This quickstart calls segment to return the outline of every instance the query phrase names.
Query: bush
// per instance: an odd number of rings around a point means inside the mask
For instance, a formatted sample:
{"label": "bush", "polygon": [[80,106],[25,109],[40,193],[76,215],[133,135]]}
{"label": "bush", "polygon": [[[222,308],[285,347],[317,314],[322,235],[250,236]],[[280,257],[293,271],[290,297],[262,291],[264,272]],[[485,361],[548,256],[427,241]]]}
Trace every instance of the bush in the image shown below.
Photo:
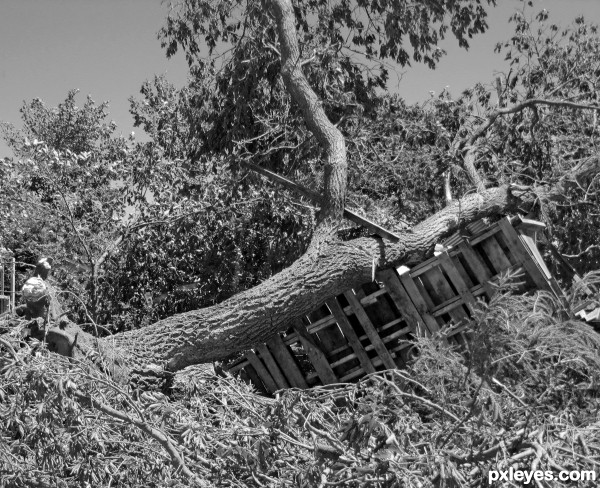
{"label": "bush", "polygon": [[[18,330],[0,338],[2,350],[0,389],[0,486],[128,487],[197,486],[315,486],[450,487],[487,485],[488,470],[522,469],[527,470],[597,470],[600,465],[599,408],[600,337],[586,324],[572,319],[564,305],[544,293],[527,296],[512,295],[506,279],[490,303],[481,305],[470,327],[467,352],[450,347],[443,337],[418,338],[413,346],[418,353],[406,371],[390,370],[365,377],[357,383],[279,392],[273,399],[256,394],[252,387],[231,376],[217,376],[195,366],[177,374],[171,397],[116,384],[108,376],[86,362],[74,362],[48,353],[40,343],[18,343]],[[563,486],[564,482],[552,481],[545,486]]]}

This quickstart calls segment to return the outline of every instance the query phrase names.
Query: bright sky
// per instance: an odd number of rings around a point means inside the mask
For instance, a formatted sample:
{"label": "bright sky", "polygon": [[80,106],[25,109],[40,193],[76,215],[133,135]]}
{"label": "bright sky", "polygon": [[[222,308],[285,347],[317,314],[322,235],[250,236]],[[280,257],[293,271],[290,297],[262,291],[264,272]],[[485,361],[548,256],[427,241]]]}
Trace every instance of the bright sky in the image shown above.
{"label": "bright sky", "polygon": [[[96,102],[110,101],[110,118],[117,123],[119,132],[127,134],[134,130],[127,99],[138,94],[141,83],[155,74],[166,73],[168,79],[178,87],[186,81],[186,65],[182,56],[167,60],[156,37],[169,8],[159,0],[0,0],[0,120],[11,122],[20,127],[19,109],[24,101],[39,97],[50,106],[55,106],[65,99],[69,88],[80,89],[80,104],[89,93]],[[473,40],[471,49],[467,52],[459,49],[453,40],[442,45],[449,53],[436,70],[432,71],[423,66],[415,66],[406,70],[398,87],[393,79],[391,89],[396,89],[410,102],[426,100],[430,91],[440,92],[446,85],[454,95],[478,81],[490,82],[494,72],[503,70],[502,57],[492,53],[496,42],[508,39],[513,29],[506,20],[522,3],[518,0],[498,0],[499,7],[491,10],[489,20],[490,28],[487,33]],[[587,20],[600,23],[600,0],[535,0],[535,12],[543,8],[549,9],[551,21],[567,24],[579,14],[584,14]],[[0,157],[9,156],[11,151],[0,140]]]}

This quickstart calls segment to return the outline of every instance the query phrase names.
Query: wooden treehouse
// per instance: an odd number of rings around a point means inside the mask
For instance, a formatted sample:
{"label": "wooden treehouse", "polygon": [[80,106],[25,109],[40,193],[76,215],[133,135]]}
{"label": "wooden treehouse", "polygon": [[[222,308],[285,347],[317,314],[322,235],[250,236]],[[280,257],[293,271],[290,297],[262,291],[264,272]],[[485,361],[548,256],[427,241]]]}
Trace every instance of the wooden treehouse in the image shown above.
{"label": "wooden treehouse", "polygon": [[445,242],[446,251],[410,269],[386,270],[377,273],[375,282],[366,283],[327,301],[318,309],[296,321],[290,329],[273,337],[266,343],[246,352],[242,358],[229,365],[227,369],[255,385],[261,392],[272,393],[279,389],[293,387],[302,388],[356,380],[365,375],[379,370],[405,367],[412,338],[417,334],[431,334],[443,329],[449,341],[460,343],[477,298],[488,299],[493,292],[492,282],[502,273],[520,270],[524,276],[523,291],[533,289],[546,290],[556,295],[563,294],[536,247],[536,232],[544,228],[544,223],[518,218],[504,218],[488,227],[481,221],[470,225],[462,235],[456,235]]}

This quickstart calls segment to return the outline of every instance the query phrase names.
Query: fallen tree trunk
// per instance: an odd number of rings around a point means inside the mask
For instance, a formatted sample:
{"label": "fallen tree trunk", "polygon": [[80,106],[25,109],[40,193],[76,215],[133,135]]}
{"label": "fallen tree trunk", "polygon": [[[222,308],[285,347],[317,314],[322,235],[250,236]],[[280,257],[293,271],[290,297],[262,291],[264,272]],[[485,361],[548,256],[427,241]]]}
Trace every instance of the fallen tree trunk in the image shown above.
{"label": "fallen tree trunk", "polygon": [[98,340],[71,324],[64,328],[55,327],[46,335],[56,351],[73,356],[90,355],[101,358],[115,376],[130,380],[139,372],[158,374],[178,371],[190,365],[214,361],[266,341],[276,333],[289,327],[295,319],[312,311],[325,301],[347,290],[371,280],[374,267],[382,269],[415,264],[428,257],[439,240],[464,225],[483,217],[514,212],[529,213],[539,200],[561,198],[570,182],[598,173],[599,167],[597,158],[581,163],[573,172],[551,187],[528,187],[506,186],[482,191],[456,201],[410,230],[399,233],[397,242],[386,241],[379,237],[362,238],[344,242],[336,238],[336,230],[341,222],[345,204],[347,172],[346,150],[343,136],[327,117],[320,101],[302,72],[301,54],[296,34],[294,9],[291,0],[270,0],[269,4],[276,20],[281,50],[281,75],[291,98],[299,107],[309,128],[324,150],[324,192],[314,236],[307,252],[291,266],[257,286],[214,306],[172,316],[143,328]]}
{"label": "fallen tree trunk", "polygon": [[309,128],[324,150],[324,192],[314,236],[307,252],[288,268],[255,287],[214,306],[173,316],[137,330],[130,331],[103,339],[96,339],[70,325],[64,329],[55,328],[47,333],[56,350],[76,357],[89,354],[101,358],[115,376],[131,380],[138,372],[158,374],[178,371],[190,365],[214,361],[266,341],[276,333],[289,327],[295,319],[312,311],[325,301],[351,288],[371,280],[374,267],[381,269],[416,264],[429,256],[438,241],[462,226],[483,217],[514,212],[529,213],[539,200],[561,199],[571,181],[583,179],[599,170],[598,158],[583,162],[574,171],[552,186],[534,187],[504,186],[479,192],[453,202],[444,209],[408,231],[400,232],[398,242],[386,241],[379,237],[361,238],[344,242],[335,237],[345,208],[347,169],[345,142],[342,133],[328,120],[321,103],[302,72],[301,54],[296,34],[294,9],[291,0],[269,0],[277,24],[281,56],[281,73],[288,92],[300,109]]}
{"label": "fallen tree trunk", "polygon": [[314,310],[324,302],[348,289],[371,280],[373,268],[381,269],[417,264],[431,255],[436,242],[465,225],[483,217],[519,212],[528,213],[541,200],[560,200],[571,182],[588,178],[600,170],[600,162],[595,157],[579,165],[573,173],[552,187],[528,187],[504,186],[483,191],[456,201],[410,230],[400,233],[398,242],[392,243],[375,236],[344,241],[331,236],[318,239],[312,243],[308,251],[291,266],[257,286],[214,306],[172,316],[145,327],[98,340],[72,327],[65,329],[53,328],[48,337],[56,343],[64,343],[60,351],[70,351],[75,357],[97,352],[108,361],[114,374],[126,378],[138,371],[174,372],[191,365],[222,359],[234,352],[246,350],[266,341],[276,333],[289,327],[295,319]]}

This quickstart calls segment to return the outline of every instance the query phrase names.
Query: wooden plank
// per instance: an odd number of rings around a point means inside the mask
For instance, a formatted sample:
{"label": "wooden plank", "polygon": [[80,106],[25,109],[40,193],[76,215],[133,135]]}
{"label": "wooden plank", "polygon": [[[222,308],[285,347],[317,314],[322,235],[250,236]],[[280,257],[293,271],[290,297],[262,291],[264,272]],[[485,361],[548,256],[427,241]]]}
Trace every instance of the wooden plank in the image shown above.
{"label": "wooden plank", "polygon": [[[436,306],[445,301],[457,296],[457,294],[452,287],[446,277],[443,273],[441,267],[441,261],[440,263],[440,267],[431,269],[428,273],[421,276],[423,284],[428,292],[436,301]],[[461,312],[466,315],[465,311]],[[457,317],[458,319],[463,317]]]}
{"label": "wooden plank", "polygon": [[443,242],[443,246],[447,248],[452,248],[456,247],[459,243],[460,241],[464,239],[464,236],[459,232],[456,233],[448,238]]}
{"label": "wooden plank", "polygon": [[420,278],[426,291],[431,298],[434,305],[434,307],[456,295],[439,267],[434,267],[426,273],[421,275]]}
{"label": "wooden plank", "polygon": [[[459,253],[455,253],[451,257],[449,253],[450,262],[457,272],[460,280],[464,283],[462,284],[458,281],[454,280],[453,284],[459,292],[464,302],[465,302],[472,317],[474,316],[474,306],[477,304],[476,295],[474,291],[475,285],[473,278],[467,271],[464,262],[464,257]],[[476,287],[482,290],[482,285],[477,284]],[[467,339],[469,334],[465,333],[463,338]],[[451,273],[450,270],[446,272],[451,274]]]}
{"label": "wooden plank", "polygon": [[263,363],[253,351],[247,351],[245,354],[251,365],[253,367],[263,383],[268,392],[269,393],[273,393],[279,389],[273,378]]}
{"label": "wooden plank", "polygon": [[331,315],[327,307],[326,307],[324,303],[304,316],[306,320],[302,320],[305,325],[319,322],[325,319],[332,319]]}
{"label": "wooden plank", "polygon": [[[313,324],[309,324],[307,327],[308,332],[311,333],[318,332],[322,328],[327,327],[335,323],[335,319],[331,316],[329,316],[321,319]],[[364,307],[372,304],[373,295],[378,296],[386,291],[384,290],[379,290],[370,295],[366,295],[362,290],[356,292],[357,296],[362,296],[361,303]],[[290,345],[298,341],[298,337],[294,332],[285,336],[284,341],[286,344]],[[347,306],[343,310],[347,315],[353,313],[351,307]]]}
{"label": "wooden plank", "polygon": [[[382,332],[404,321],[404,318],[398,318],[391,322],[382,326],[377,328],[377,332],[381,335]],[[351,349],[349,344],[345,344],[331,352],[331,354],[337,354],[347,349]],[[358,338],[360,342],[367,340],[368,336],[365,334]],[[374,348],[368,345],[363,348],[368,351]],[[383,340],[385,343],[385,338]]]}
{"label": "wooden plank", "polygon": [[260,392],[264,394],[268,394],[270,393],[266,388],[261,379],[252,365],[248,364],[243,371],[247,376],[250,381],[256,388]]}
{"label": "wooden plank", "polygon": [[368,355],[360,341],[356,333],[343,310],[338,301],[334,298],[329,300],[326,302],[350,346],[351,347],[364,370],[370,373],[375,372],[375,368],[372,363]]}
{"label": "wooden plank", "polygon": [[424,285],[422,277],[418,277],[414,280],[414,284],[423,300],[428,310],[434,309],[435,305],[432,298]]}
{"label": "wooden plank", "polygon": [[413,328],[409,326],[408,326],[394,332],[391,334],[383,338],[383,342],[386,343],[391,341],[401,336],[406,335],[412,332],[413,332]]}
{"label": "wooden plank", "polygon": [[421,324],[425,325],[425,321],[410,298],[408,294],[402,285],[399,277],[395,270],[391,269],[387,269],[382,271],[378,274],[383,282],[390,296],[398,308],[408,325],[412,327],[415,332],[418,328],[418,325]]}
{"label": "wooden plank", "polygon": [[[436,295],[438,305],[452,299],[457,296],[444,275],[439,268],[433,268],[428,273],[421,276],[421,279],[427,291],[431,294]],[[469,317],[462,306],[462,300],[455,307],[451,308],[447,313],[455,324],[457,325],[465,321],[469,321]]]}
{"label": "wooden plank", "polygon": [[525,234],[520,234],[520,238],[529,251],[533,256],[537,262],[538,265],[541,269],[547,279],[551,279],[552,275],[539,251],[535,242],[533,238]]}
{"label": "wooden plank", "polygon": [[468,240],[470,245],[474,246],[479,243],[486,240],[490,237],[500,231],[496,224],[493,227],[479,235],[476,235]]}
{"label": "wooden plank", "polygon": [[379,327],[399,317],[398,311],[383,283],[378,283],[378,287],[383,293],[379,295],[375,304],[368,306],[362,305],[374,325],[379,329]]}
{"label": "wooden plank", "polygon": [[472,272],[483,287],[489,299],[494,293],[493,287],[489,283],[489,281],[492,276],[489,269],[483,260],[475,250],[470,245],[463,241],[458,245],[459,249]]}
{"label": "wooden plank", "polygon": [[[519,264],[518,259],[514,255],[509,246],[506,240],[506,237],[502,231],[496,234],[495,237],[498,244],[503,251],[503,252],[506,257],[510,261],[511,265]],[[500,228],[500,225],[497,226]]]}
{"label": "wooden plank", "polygon": [[[463,302],[468,308],[472,317],[474,312],[474,308],[476,301],[468,286],[460,275],[448,253],[446,251],[439,256],[441,265],[454,286],[458,295],[459,301],[456,307],[451,308],[448,313],[453,320],[458,324],[469,324],[470,318],[465,311],[462,305]],[[456,335],[457,341],[464,345],[468,341],[464,334]],[[453,337],[456,333],[451,333],[447,337]]]}
{"label": "wooden plank", "polygon": [[[377,298],[382,295],[386,293],[385,289],[382,288],[378,290],[368,295],[367,295],[360,300],[363,307],[377,304],[378,302]],[[359,296],[358,291],[357,292],[357,296]]]}
{"label": "wooden plank", "polygon": [[276,334],[266,343],[278,363],[289,382],[293,387],[304,389],[309,388],[303,375],[294,358],[280,335]]}
{"label": "wooden plank", "polygon": [[382,360],[386,368],[392,369],[396,368],[396,364],[390,353],[385,346],[371,321],[367,315],[360,302],[352,290],[350,290],[344,293],[351,307],[366,333],[371,343],[374,347],[376,352]]}
{"label": "wooden plank", "polygon": [[245,357],[240,360],[236,362],[228,368],[226,369],[232,374],[243,369],[250,364],[248,360]]}
{"label": "wooden plank", "polygon": [[[342,365],[354,359],[357,359],[357,355],[355,353],[351,352],[349,354],[334,362],[330,364],[332,368],[337,368]],[[346,371],[341,374],[345,374],[344,375],[348,372]],[[361,368],[364,370],[363,366],[361,364]],[[375,371],[371,371],[369,372],[373,372]]]}
{"label": "wooden plank", "polygon": [[451,281],[460,296],[471,312],[473,312],[476,301],[472,293],[447,252],[444,252],[439,256],[442,267]]}
{"label": "wooden plank", "polygon": [[[321,349],[329,360],[332,359],[331,351],[337,348],[340,343],[346,343],[345,339],[340,330],[333,315],[324,302],[318,309],[305,316],[304,324],[316,343]],[[317,322],[328,325],[317,328],[313,326]]]}
{"label": "wooden plank", "polygon": [[479,284],[479,281],[473,281],[473,277],[468,273],[467,269],[463,263],[464,259],[460,253],[456,253],[450,254],[453,263],[466,285],[469,290],[474,286]]}
{"label": "wooden plank", "polygon": [[309,333],[301,320],[296,320],[293,326],[303,347],[306,352],[318,375],[324,385],[338,382],[338,379],[331,367],[324,352],[319,348],[313,338]]}
{"label": "wooden plank", "polygon": [[[387,336],[382,339],[384,343],[388,343],[401,336],[406,335],[411,332],[411,327],[405,327]],[[356,358],[356,354],[350,353],[349,355],[345,356],[334,363],[331,364],[332,368],[338,366],[352,359]],[[373,364],[379,365],[383,363],[379,357],[376,357],[371,360],[372,365]],[[370,345],[365,346],[365,350],[369,351],[374,349],[373,344],[368,344]]]}
{"label": "wooden plank", "polygon": [[[346,375],[339,380],[342,382],[347,382],[365,373],[360,366],[353,369],[346,373]],[[412,344],[401,344],[392,349],[392,354],[397,356],[399,352],[408,348],[412,346]],[[373,359],[373,363],[378,366],[382,364],[381,358],[377,357]]]}
{"label": "wooden plank", "polygon": [[504,218],[499,222],[499,226],[502,230],[507,242],[508,247],[514,255],[518,263],[522,265],[525,270],[539,289],[552,291],[551,287],[546,278],[527,250],[516,231],[509,222],[508,219]]}
{"label": "wooden plank", "polygon": [[356,294],[361,301],[365,299],[367,295],[367,293],[362,285],[355,290]]}
{"label": "wooden plank", "polygon": [[472,222],[466,226],[467,231],[473,236],[480,234],[485,231],[489,228],[489,225],[482,219],[479,220],[474,222]]}
{"label": "wooden plank", "polygon": [[481,245],[487,257],[495,269],[495,273],[498,274],[504,271],[512,266],[512,264],[499,244],[494,236],[490,236],[490,237],[482,241]]}
{"label": "wooden plank", "polygon": [[440,330],[438,323],[430,314],[427,305],[415,283],[408,273],[399,275],[400,282],[410,298],[423,322],[427,331],[432,334]]}
{"label": "wooden plank", "polygon": [[397,242],[399,240],[399,236],[373,222],[365,218],[346,208],[344,210],[344,217],[368,229],[372,232],[376,234],[393,242]]}
{"label": "wooden plank", "polygon": [[428,271],[439,264],[439,260],[437,256],[435,256],[413,267],[410,271],[411,277],[415,278],[420,275]]}
{"label": "wooden plank", "polygon": [[278,389],[285,389],[290,387],[289,383],[283,374],[277,363],[269,350],[265,344],[261,344],[256,347],[260,355],[260,358],[266,366],[274,380],[277,385]]}
{"label": "wooden plank", "polygon": [[[430,313],[435,317],[439,317],[444,314],[449,313],[453,309],[462,304],[464,302],[460,296],[456,296],[443,303],[433,309]],[[470,290],[474,297],[477,297],[484,294],[484,289],[482,285],[478,285]]]}
{"label": "wooden plank", "polygon": [[330,315],[323,317],[319,320],[311,321],[311,323],[308,327],[309,332],[312,333],[318,332],[320,330],[328,327],[335,323],[335,319]]}
{"label": "wooden plank", "polygon": [[[553,277],[542,256],[541,255],[534,239],[528,235],[524,234],[520,234],[519,236],[525,247],[532,255],[538,267],[544,275],[551,289],[557,297],[563,297],[564,293],[557,280]],[[574,276],[574,280],[577,280],[578,276]]]}
{"label": "wooden plank", "polygon": [[[331,357],[331,352],[339,346],[340,342],[345,342],[345,339],[334,320],[331,326],[323,328],[316,333],[311,333],[312,336],[319,339],[315,341],[319,344],[321,349],[327,357]],[[336,319],[333,316],[332,319]]]}

